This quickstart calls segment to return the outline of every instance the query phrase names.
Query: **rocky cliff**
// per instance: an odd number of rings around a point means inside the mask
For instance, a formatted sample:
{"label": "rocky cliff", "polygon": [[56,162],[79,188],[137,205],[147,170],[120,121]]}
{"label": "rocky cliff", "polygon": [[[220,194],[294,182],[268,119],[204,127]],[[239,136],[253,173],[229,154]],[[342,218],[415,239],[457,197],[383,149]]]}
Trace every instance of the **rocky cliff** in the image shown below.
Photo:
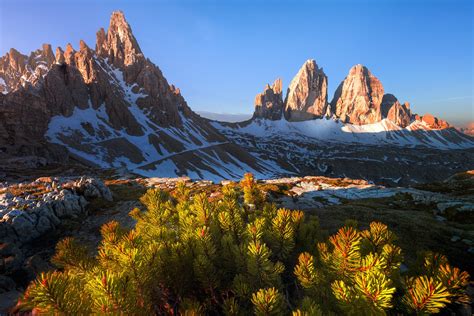
{"label": "rocky cliff", "polygon": [[382,118],[386,118],[401,127],[406,127],[410,125],[412,116],[410,108],[410,103],[406,102],[402,105],[395,96],[391,94],[385,94],[383,97],[381,106]]}
{"label": "rocky cliff", "polygon": [[282,115],[283,106],[282,89],[282,83],[281,79],[276,79],[272,86],[267,84],[263,93],[258,94],[255,98],[255,107],[254,118],[260,118],[272,120],[277,120],[281,119]]}
{"label": "rocky cliff", "polygon": [[341,121],[360,125],[378,122],[382,119],[381,110],[381,104],[384,93],[384,89],[381,83],[365,66],[358,64],[351,68],[348,75],[336,90],[331,105],[332,111]]}
{"label": "rocky cliff", "polygon": [[330,109],[328,108],[327,95],[327,77],[322,68],[319,68],[315,61],[311,59],[306,61],[297,74],[292,80],[288,89],[285,101],[285,116],[288,121],[301,121],[330,115]]}

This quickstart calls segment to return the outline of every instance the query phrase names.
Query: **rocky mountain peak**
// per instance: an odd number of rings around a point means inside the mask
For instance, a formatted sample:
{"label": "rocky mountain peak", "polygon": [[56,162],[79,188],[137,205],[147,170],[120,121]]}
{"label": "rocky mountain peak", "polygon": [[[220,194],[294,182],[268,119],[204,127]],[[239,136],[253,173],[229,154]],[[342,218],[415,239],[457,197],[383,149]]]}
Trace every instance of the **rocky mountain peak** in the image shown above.
{"label": "rocky mountain peak", "polygon": [[282,87],[282,80],[278,77],[271,86],[268,83],[266,86],[263,93],[259,93],[255,98],[255,105],[254,118],[262,118],[272,120],[277,120],[281,119],[282,115],[283,108]]}
{"label": "rocky mountain peak", "polygon": [[80,52],[81,51],[91,50],[90,49],[86,43],[84,42],[86,41],[80,40],[79,45]]}
{"label": "rocky mountain peak", "polygon": [[97,54],[100,55],[106,55],[107,53],[106,47],[107,45],[107,36],[105,31],[104,28],[100,28],[98,32],[97,30],[96,37],[96,45],[95,49]]}
{"label": "rocky mountain peak", "polygon": [[347,76],[337,89],[331,104],[332,110],[342,121],[361,125],[374,123],[382,120],[381,105],[384,93],[384,89],[381,83],[365,66],[358,64],[351,68]]}
{"label": "rocky mountain peak", "polygon": [[282,94],[282,80],[281,78],[277,78],[274,82],[271,88],[275,94]]}
{"label": "rocky mountain peak", "polygon": [[381,109],[383,118],[386,118],[393,122],[397,125],[401,127],[407,127],[411,122],[411,117],[412,115],[409,106],[408,102],[401,104],[395,96],[391,94],[385,94],[382,99]]}
{"label": "rocky mountain peak", "polygon": [[398,102],[398,99],[392,94],[386,93],[388,94],[384,94],[381,105],[382,117],[386,118],[390,109],[394,104]]}
{"label": "rocky mountain peak", "polygon": [[27,56],[24,55],[19,52],[16,49],[12,48],[9,51],[6,56],[8,60],[8,62],[11,67],[19,72],[23,72],[25,69]]}
{"label": "rocky mountain peak", "polygon": [[41,48],[31,52],[29,56],[22,54],[12,47],[7,54],[0,58],[0,89],[3,94],[17,90],[23,87],[31,86],[36,87],[41,82],[51,66],[56,61],[50,45],[48,44],[43,44]]}
{"label": "rocky mountain peak", "polygon": [[321,67],[320,69],[314,59],[310,59],[305,62],[291,82],[287,94],[285,102],[285,117],[290,121],[300,121],[325,116],[327,113],[328,104],[327,99],[327,77]]}
{"label": "rocky mountain peak", "polygon": [[63,64],[65,62],[64,53],[64,52],[61,47],[57,47],[56,49],[55,58],[55,62],[58,64]]}
{"label": "rocky mountain peak", "polygon": [[108,58],[113,65],[120,68],[131,65],[144,58],[139,46],[133,34],[130,26],[127,22],[122,11],[113,11],[106,35],[104,30],[100,29],[97,33],[96,48],[97,53],[104,58]]}
{"label": "rocky mountain peak", "polygon": [[[159,68],[144,57],[122,12],[113,12],[107,32],[101,29],[97,32],[96,50],[91,49],[84,41],[80,41],[77,52],[70,43],[63,50],[58,46],[55,57],[49,44],[26,56],[13,49],[0,60],[0,147],[7,148],[8,155],[23,155],[27,150],[33,155],[45,148],[43,144],[55,144],[49,149],[44,149],[40,154],[45,156],[54,154],[57,145],[76,153],[90,163],[111,166],[143,166],[156,161],[155,167],[147,165],[148,169],[158,168],[160,159],[187,149],[197,148],[224,143],[226,139],[211,124],[194,113],[187,105],[178,88],[169,84]],[[281,84],[275,88],[281,92]]]}
{"label": "rocky mountain peak", "polygon": [[42,46],[41,56],[46,63],[47,61],[47,64],[51,64],[55,62],[55,56],[53,53],[52,48],[50,44],[45,43]]}
{"label": "rocky mountain peak", "polygon": [[74,54],[75,56],[75,51],[71,44],[69,43],[68,43],[65,50],[64,55],[64,57],[66,64],[71,65],[75,65]]}

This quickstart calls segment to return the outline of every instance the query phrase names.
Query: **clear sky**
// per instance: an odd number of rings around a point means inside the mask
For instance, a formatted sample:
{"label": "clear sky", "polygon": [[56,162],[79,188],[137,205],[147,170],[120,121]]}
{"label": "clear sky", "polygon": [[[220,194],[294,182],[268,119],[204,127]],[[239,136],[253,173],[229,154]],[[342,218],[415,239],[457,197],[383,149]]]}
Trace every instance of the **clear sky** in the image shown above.
{"label": "clear sky", "polygon": [[93,48],[95,44],[95,33],[101,27],[107,28],[111,11],[119,9],[123,11],[145,55],[161,68],[168,81],[179,87],[191,107],[195,110],[225,113],[252,113],[254,96],[268,83],[281,76],[285,88],[306,59],[313,58],[328,76],[330,100],[339,83],[343,80],[352,65],[360,63],[366,65],[382,82],[386,91],[397,96],[401,102],[409,101],[414,111],[421,114],[428,112],[459,125],[474,120],[473,85],[473,38],[474,8],[472,0],[386,0],[340,1],[336,0],[318,1],[264,1],[260,0],[236,1],[110,1],[104,0],[82,1],[45,1],[0,0],[0,54],[4,55],[11,46],[24,53],[29,53],[45,42],[64,47],[70,41],[76,49],[81,38]]}

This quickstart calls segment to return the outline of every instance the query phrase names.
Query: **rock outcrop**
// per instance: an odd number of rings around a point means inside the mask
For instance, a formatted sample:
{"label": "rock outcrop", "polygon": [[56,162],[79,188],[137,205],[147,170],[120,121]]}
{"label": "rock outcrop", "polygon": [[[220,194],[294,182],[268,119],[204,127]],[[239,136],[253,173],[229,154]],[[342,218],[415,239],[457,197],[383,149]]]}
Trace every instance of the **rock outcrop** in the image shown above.
{"label": "rock outcrop", "polygon": [[281,79],[276,79],[272,86],[267,84],[263,93],[258,94],[255,98],[255,109],[253,117],[258,118],[273,120],[278,120],[282,118],[283,108],[282,87],[282,83]]}
{"label": "rock outcrop", "polygon": [[297,74],[290,83],[285,101],[285,116],[288,121],[299,121],[322,117],[330,114],[327,99],[327,77],[322,68],[319,68],[315,61],[311,59],[306,61]]}
{"label": "rock outcrop", "polygon": [[359,64],[354,66],[350,69],[349,74],[337,89],[331,104],[332,111],[341,121],[361,125],[379,122],[382,118],[381,104],[384,93],[384,89],[380,81],[364,66]]}
{"label": "rock outcrop", "polygon": [[428,113],[422,116],[416,115],[414,117],[415,120],[420,121],[426,124],[429,128],[434,129],[445,129],[450,127],[451,126],[447,122],[432,115]]}
{"label": "rock outcrop", "polygon": [[[3,262],[2,271],[12,273],[21,268],[25,258],[24,253],[29,242],[60,227],[63,220],[87,215],[87,206],[90,200],[103,199],[107,201],[113,201],[112,193],[100,180],[93,178],[68,179],[64,178],[40,178],[31,183],[22,183],[6,188],[6,193],[0,194],[0,256]],[[18,192],[14,195],[10,194],[11,190]],[[17,193],[22,191],[25,193]]]}
{"label": "rock outcrop", "polygon": [[117,11],[112,13],[108,30],[106,35],[103,27],[97,32],[96,51],[98,55],[105,58],[109,58],[109,61],[115,66],[120,68],[133,65],[144,60],[144,57],[138,44],[133,34],[130,26],[125,19],[123,12]]}
{"label": "rock outcrop", "polygon": [[407,127],[411,122],[411,118],[412,116],[409,103],[407,102],[401,104],[395,96],[391,94],[386,94],[383,96],[381,108],[382,114],[382,118],[386,118],[390,120],[394,123],[401,127]]}
{"label": "rock outcrop", "polygon": [[3,94],[16,90],[22,87],[35,87],[42,82],[42,80],[55,60],[50,44],[43,44],[41,49],[31,52],[30,56],[23,55],[15,49],[13,48],[4,56],[0,58],[0,89]]}

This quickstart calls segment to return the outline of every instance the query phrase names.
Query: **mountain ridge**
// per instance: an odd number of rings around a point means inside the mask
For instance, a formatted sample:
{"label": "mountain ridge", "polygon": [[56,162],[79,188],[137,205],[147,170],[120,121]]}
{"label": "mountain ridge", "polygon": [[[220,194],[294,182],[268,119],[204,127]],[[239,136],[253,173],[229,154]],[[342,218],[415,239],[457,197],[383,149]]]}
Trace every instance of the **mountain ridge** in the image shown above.
{"label": "mountain ridge", "polygon": [[[191,110],[178,89],[168,83],[160,69],[144,56],[122,12],[118,11],[112,13],[108,30],[101,29],[97,32],[96,49],[92,49],[81,39],[78,52],[69,43],[64,51],[59,47],[53,60],[50,45],[46,45],[47,53],[40,51],[29,59],[13,50],[0,60],[0,74],[7,87],[0,97],[2,124],[4,138],[0,142],[4,146],[3,155],[20,156],[26,150],[30,156],[38,154],[33,145],[40,148],[45,144],[54,144],[64,146],[69,153],[100,167],[107,168],[124,168],[144,173],[142,167],[167,158],[165,168],[157,167],[175,175],[195,173],[197,177],[204,177],[204,171],[209,171],[213,177],[236,177],[248,169],[257,173],[267,171],[263,162],[258,162],[244,152],[238,154],[238,158],[231,155],[237,151],[229,148],[228,140],[204,119]],[[187,164],[187,168],[182,168],[176,159],[179,154],[188,155],[192,151],[202,168]],[[26,101],[32,97],[37,114],[31,115],[32,103]],[[201,149],[214,148],[211,155]],[[243,161],[253,163],[247,166]]]}
{"label": "mountain ridge", "polygon": [[[255,97],[255,111],[251,119],[236,123],[218,123],[200,116],[190,108],[178,88],[168,82],[158,66],[145,57],[123,13],[115,10],[112,14],[107,31],[101,28],[97,31],[94,50],[81,40],[77,51],[69,42],[64,49],[58,47],[54,55],[51,45],[46,44],[28,56],[12,49],[0,59],[0,154],[0,159],[18,159],[31,158],[44,157],[47,163],[65,163],[69,157],[103,168],[124,169],[141,175],[186,176],[209,179],[240,178],[244,172],[251,171],[258,177],[266,177],[299,174],[306,163],[319,165],[309,157],[307,161],[275,158],[271,151],[289,142],[304,143],[305,150],[313,150],[314,145],[335,144],[342,147],[358,143],[368,146],[385,146],[445,149],[474,148],[474,140],[451,128],[446,122],[430,115],[419,116],[412,114],[408,103],[401,104],[393,95],[385,94],[382,84],[366,67],[359,65],[353,66],[329,103],[327,85],[328,78],[314,60],[306,60],[284,94],[281,79],[266,85],[264,91]],[[272,144],[265,150],[253,150],[259,147],[259,142]],[[325,168],[317,168],[310,172],[319,173]],[[347,171],[331,171],[338,175]]]}

